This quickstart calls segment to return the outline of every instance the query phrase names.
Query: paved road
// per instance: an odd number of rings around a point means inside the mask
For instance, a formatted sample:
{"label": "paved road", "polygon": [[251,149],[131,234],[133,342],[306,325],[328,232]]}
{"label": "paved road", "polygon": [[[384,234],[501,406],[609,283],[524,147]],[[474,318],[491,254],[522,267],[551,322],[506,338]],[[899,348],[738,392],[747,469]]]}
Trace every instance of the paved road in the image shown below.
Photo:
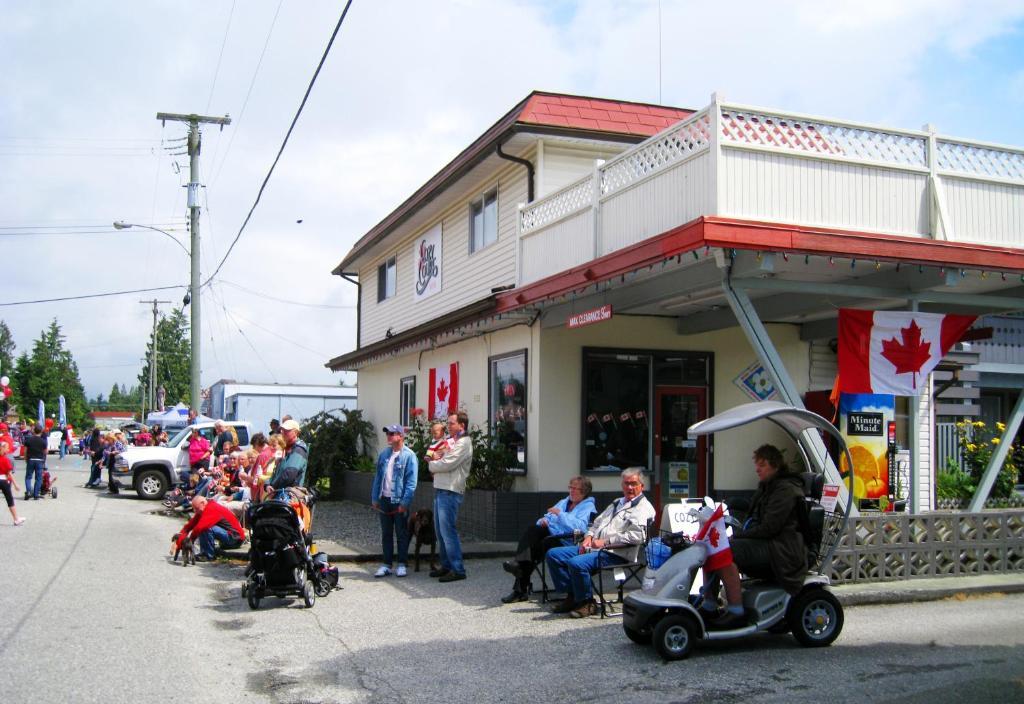
{"label": "paved road", "polygon": [[452,702],[742,702],[877,702],[925,703],[1024,700],[1024,595],[847,609],[846,628],[833,648],[802,650],[789,636],[768,636],[701,648],[686,662],[664,664],[649,650],[626,641],[616,620],[570,620],[549,614],[533,602],[505,608],[495,602],[509,582],[496,560],[470,562],[468,581],[443,586],[421,574],[378,581],[369,576],[374,566],[343,565],[344,590],[330,594],[309,611],[293,601],[270,599],[255,613],[239,598],[241,567],[216,563],[185,568],[169,563],[164,552],[177,523],[128,493],[116,498],[81,488],[86,473],[75,458],[57,468],[59,499],[18,504],[28,523],[19,529],[0,516],[0,693],[3,702]]}

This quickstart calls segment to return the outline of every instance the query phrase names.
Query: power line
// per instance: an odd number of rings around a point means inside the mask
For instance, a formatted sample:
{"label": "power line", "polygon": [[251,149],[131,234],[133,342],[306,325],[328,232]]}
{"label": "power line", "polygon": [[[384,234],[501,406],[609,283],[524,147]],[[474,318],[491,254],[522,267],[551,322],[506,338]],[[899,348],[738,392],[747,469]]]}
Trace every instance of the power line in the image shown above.
{"label": "power line", "polygon": [[244,317],[236,312],[237,317],[255,327],[284,341],[308,352],[315,354],[322,359],[329,356],[324,353],[304,346],[282,335],[260,325]]}
{"label": "power line", "polygon": [[346,4],[315,71],[311,79],[297,111],[288,129],[277,154],[260,187],[255,200],[233,241],[213,273],[203,284],[204,286],[214,279],[221,269],[245,230],[280,159],[301,114],[319,74],[328,56],[335,39],[346,17],[353,0],[347,0]]}
{"label": "power line", "polygon": [[32,300],[7,302],[0,302],[0,307],[7,307],[21,305],[58,302],[109,297],[140,293],[189,288],[185,285],[174,285],[169,286],[135,289],[111,292],[100,293]]}
{"label": "power line", "polygon": [[308,303],[289,300],[276,297],[262,293],[238,284],[222,279],[218,283],[228,285],[258,297],[277,302],[292,305],[324,309],[354,309],[356,305],[337,305]]}
{"label": "power line", "polygon": [[[239,114],[235,121],[235,128],[232,132],[223,156],[210,183],[214,185],[217,181],[229,154],[235,138],[239,130],[251,95],[272,35],[284,0],[279,0],[277,8],[267,33],[261,53],[251,79]],[[217,154],[219,150],[220,142],[218,139],[217,146],[210,164],[216,163]]]}
{"label": "power line", "polygon": [[208,113],[212,101],[227,41],[229,34],[235,8],[236,2],[233,0],[230,11],[216,66],[206,109]]}

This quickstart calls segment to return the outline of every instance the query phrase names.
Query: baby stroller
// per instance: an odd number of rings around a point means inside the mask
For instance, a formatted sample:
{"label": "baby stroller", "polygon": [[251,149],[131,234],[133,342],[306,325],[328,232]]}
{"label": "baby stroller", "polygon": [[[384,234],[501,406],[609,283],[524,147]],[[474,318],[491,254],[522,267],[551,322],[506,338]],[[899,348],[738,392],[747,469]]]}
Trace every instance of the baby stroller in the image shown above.
{"label": "baby stroller", "polygon": [[303,533],[301,520],[296,510],[288,503],[269,501],[254,506],[250,516],[251,539],[250,562],[242,592],[252,610],[257,609],[262,598],[270,594],[280,597],[291,595],[301,596],[307,609],[315,605],[316,595],[325,596],[333,586],[325,583],[328,573],[320,562],[315,560],[310,552],[311,536]]}

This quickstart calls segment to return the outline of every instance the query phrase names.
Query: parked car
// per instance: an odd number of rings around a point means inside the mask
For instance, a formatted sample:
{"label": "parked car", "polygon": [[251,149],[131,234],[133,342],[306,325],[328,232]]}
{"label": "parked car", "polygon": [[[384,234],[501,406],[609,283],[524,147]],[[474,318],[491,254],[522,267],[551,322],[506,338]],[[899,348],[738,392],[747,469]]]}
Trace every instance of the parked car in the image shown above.
{"label": "parked car", "polygon": [[[201,434],[213,444],[215,435],[212,421],[182,429],[170,439],[166,447],[152,446],[142,447],[130,446],[116,458],[113,477],[134,489],[141,498],[158,501],[173,487],[179,483],[179,471],[189,469],[188,450],[188,441],[192,427],[198,428]],[[234,428],[238,436],[240,449],[246,450],[250,447],[251,425],[244,421],[226,421],[226,424]]]}

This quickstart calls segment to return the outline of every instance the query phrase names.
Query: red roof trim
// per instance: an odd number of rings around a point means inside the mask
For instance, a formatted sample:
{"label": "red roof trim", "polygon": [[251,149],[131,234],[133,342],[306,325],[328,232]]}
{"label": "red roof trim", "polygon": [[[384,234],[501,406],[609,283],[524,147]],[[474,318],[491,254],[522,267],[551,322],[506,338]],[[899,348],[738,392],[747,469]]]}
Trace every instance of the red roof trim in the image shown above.
{"label": "red roof trim", "polygon": [[498,296],[496,312],[505,312],[549,298],[564,295],[598,281],[609,279],[678,255],[707,247],[796,253],[847,258],[860,257],[873,260],[1023,273],[1024,269],[1024,250],[969,243],[950,242],[841,229],[817,228],[716,217],[701,217],[664,233],[595,260]]}

